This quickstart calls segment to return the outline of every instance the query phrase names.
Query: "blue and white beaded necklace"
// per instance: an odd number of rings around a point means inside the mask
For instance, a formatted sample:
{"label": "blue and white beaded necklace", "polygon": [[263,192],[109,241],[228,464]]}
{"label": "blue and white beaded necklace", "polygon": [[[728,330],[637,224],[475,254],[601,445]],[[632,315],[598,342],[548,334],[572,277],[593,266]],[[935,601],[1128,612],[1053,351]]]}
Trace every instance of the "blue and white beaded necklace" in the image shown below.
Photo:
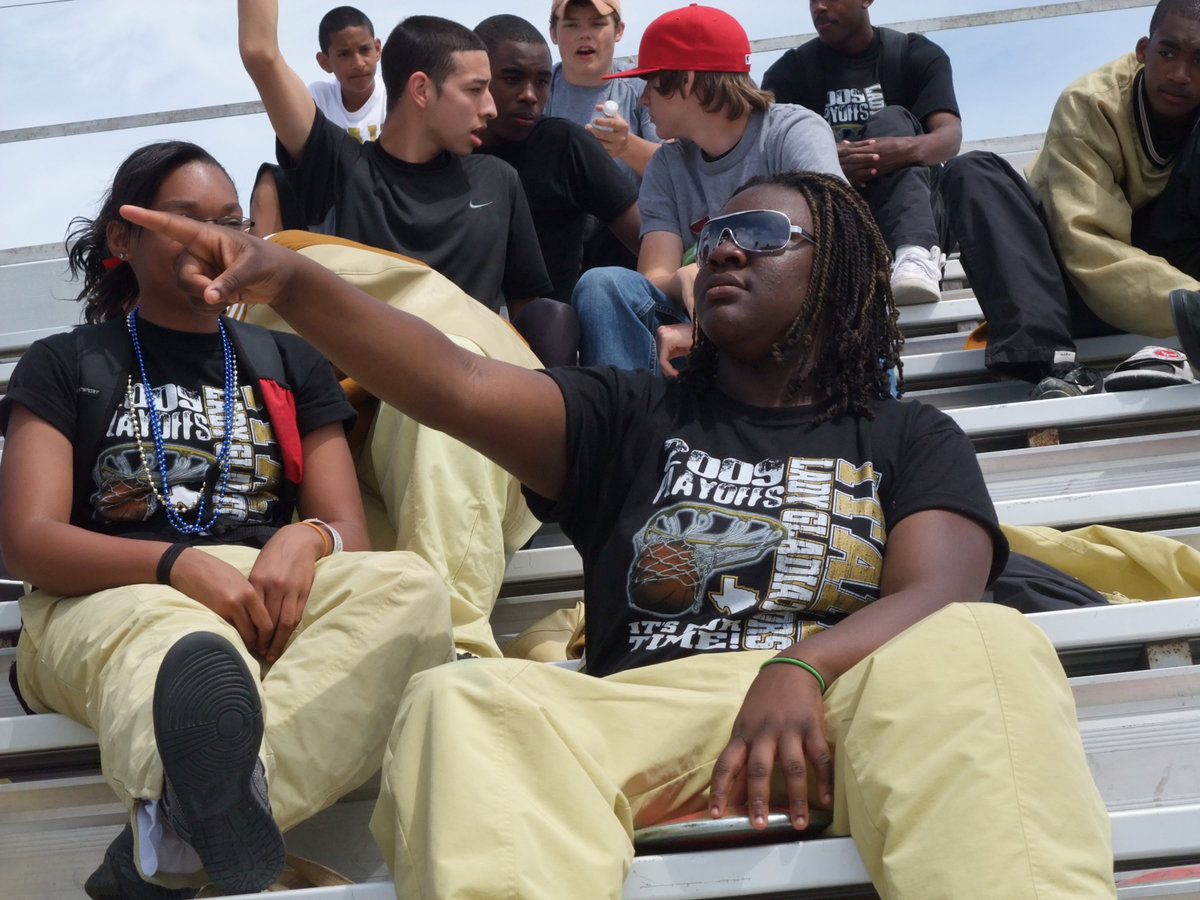
{"label": "blue and white beaded necklace", "polygon": [[215,523],[225,496],[228,484],[237,387],[237,360],[223,323],[218,319],[224,358],[224,408],[223,439],[218,455],[220,474],[219,492],[208,521],[203,523],[207,497],[201,492],[195,523],[184,522],[181,514],[190,508],[181,502],[172,504],[169,499],[171,491],[166,472],[166,460],[162,426],[152,388],[148,378],[140,344],[136,320],[139,304],[127,314],[127,324],[148,406],[149,432],[154,444],[156,461],[162,482],[162,494],[155,484],[142,441],[142,431],[135,412],[132,373],[127,378],[127,402],[137,441],[139,456],[154,495],[162,505],[170,523],[179,533],[192,535],[207,534]]}

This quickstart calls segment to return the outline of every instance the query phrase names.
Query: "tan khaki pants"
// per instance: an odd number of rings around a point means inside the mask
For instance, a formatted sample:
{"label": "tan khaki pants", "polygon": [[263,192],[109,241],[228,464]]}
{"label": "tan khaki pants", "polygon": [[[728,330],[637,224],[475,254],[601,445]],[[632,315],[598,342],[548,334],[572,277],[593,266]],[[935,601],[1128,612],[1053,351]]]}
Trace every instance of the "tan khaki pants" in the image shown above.
{"label": "tan khaki pants", "polygon": [[441,432],[423,426],[384,403],[380,405],[366,444],[358,454],[359,479],[373,547],[416,552],[442,576],[448,592],[456,648],[482,657],[501,656],[489,622],[510,556],[528,541],[541,524],[527,508],[517,479],[481,454]]}
{"label": "tan khaki pants", "polygon": [[[408,686],[384,760],[382,791],[371,825],[403,898],[617,898],[631,864],[633,828],[706,808],[709,777],[747,689],[769,652],[744,652],[695,657],[598,679],[541,663],[488,660],[461,662],[417,675]],[[955,604],[901,634],[833,683],[826,694],[826,733],[835,753],[834,834],[851,834],[882,897],[927,900],[1114,897],[1109,821],[1084,759],[1071,694],[1054,651],[1042,633],[1014,611],[985,604]]]}
{"label": "tan khaki pants", "polygon": [[[488,622],[511,554],[525,544],[541,525],[527,508],[517,480],[486,457],[443,434],[413,422],[393,408],[380,404],[372,430],[357,456],[358,473],[374,549],[415,551],[441,574],[448,588],[457,649],[481,656],[501,656]],[[426,265],[391,253],[327,235],[288,231],[273,236],[271,240],[302,253],[381,301],[424,319],[458,344],[474,353],[530,368],[541,368],[540,360],[507,322]],[[245,309],[244,319],[272,329],[293,330],[269,306],[259,305]]]}
{"label": "tan khaki pants", "polygon": [[[17,651],[19,686],[28,703],[39,711],[58,711],[97,731],[103,774],[130,810],[138,799],[156,800],[161,794],[163,777],[153,732],[152,702],[156,673],[167,650],[182,636],[199,630],[220,634],[241,651],[252,673],[258,673],[265,721],[262,751],[273,812],[282,830],[294,826],[365,781],[377,769],[400,696],[412,673],[446,662],[451,656],[450,626],[442,580],[418,556],[396,553],[339,553],[317,562],[315,581],[301,621],[278,661],[269,666],[247,651],[236,630],[205,607],[168,586],[140,584],[67,599],[37,591],[20,600],[24,627]],[[202,548],[248,574],[258,552],[249,548],[224,546]]]}

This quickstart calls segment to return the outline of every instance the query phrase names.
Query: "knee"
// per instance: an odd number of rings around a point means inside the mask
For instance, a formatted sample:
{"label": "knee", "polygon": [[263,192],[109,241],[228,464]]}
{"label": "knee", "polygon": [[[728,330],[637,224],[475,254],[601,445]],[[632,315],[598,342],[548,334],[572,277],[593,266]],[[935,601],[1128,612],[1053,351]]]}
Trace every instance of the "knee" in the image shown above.
{"label": "knee", "polygon": [[997,154],[987,151],[970,151],[947,160],[943,166],[942,181],[944,185],[958,187],[980,176],[991,176],[1012,168]]}
{"label": "knee", "polygon": [[646,294],[642,286],[647,280],[637,272],[621,267],[602,267],[585,271],[577,283],[571,298],[571,305],[578,314],[580,320],[585,322],[608,312],[619,302],[633,296]]}
{"label": "knee", "polygon": [[512,325],[524,338],[542,363],[547,367],[574,365],[577,359],[580,331],[579,318],[575,309],[567,304],[550,298],[535,298],[524,305],[512,319]]}
{"label": "knee", "polygon": [[483,708],[495,708],[497,692],[504,691],[511,680],[522,667],[545,664],[499,658],[475,659],[462,659],[421,671],[410,678],[402,700],[402,708],[436,710],[449,708],[456,699],[465,700],[475,697]]}
{"label": "knee", "polygon": [[895,105],[891,105],[883,108],[870,116],[865,124],[863,134],[863,138],[882,137],[894,137],[915,136],[923,133],[923,126],[907,108]]}

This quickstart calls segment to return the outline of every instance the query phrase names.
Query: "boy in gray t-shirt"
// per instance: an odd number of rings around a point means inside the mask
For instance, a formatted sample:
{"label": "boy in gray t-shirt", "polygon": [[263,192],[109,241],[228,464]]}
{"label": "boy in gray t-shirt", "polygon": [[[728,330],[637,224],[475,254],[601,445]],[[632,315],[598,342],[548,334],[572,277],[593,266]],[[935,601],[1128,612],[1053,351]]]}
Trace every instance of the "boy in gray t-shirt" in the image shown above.
{"label": "boy in gray t-shirt", "polygon": [[637,273],[613,267],[586,271],[571,296],[581,325],[580,362],[585,365],[608,364],[629,369],[662,367],[668,374],[675,374],[669,360],[685,353],[691,339],[692,284],[698,268],[686,258],[701,226],[741,184],[753,176],[800,169],[843,176],[832,132],[822,117],[800,106],[771,104],[771,95],[760,91],[749,76],[750,41],[734,17],[711,7],[693,5],[664,14],[649,25],[640,43],[638,68],[605,76],[609,81],[644,76],[648,87],[644,94],[660,136],[676,140],[660,146],[647,165],[639,196],[642,224]]}
{"label": "boy in gray t-shirt", "polygon": [[[549,98],[543,115],[569,119],[585,127],[599,140],[609,154],[640,181],[648,161],[657,148],[659,139],[647,109],[639,103],[645,85],[640,79],[604,80],[616,71],[613,65],[614,48],[624,31],[619,0],[552,0],[549,34],[559,48],[562,61],[554,67]],[[608,99],[617,103],[617,115],[607,117],[601,109]]]}

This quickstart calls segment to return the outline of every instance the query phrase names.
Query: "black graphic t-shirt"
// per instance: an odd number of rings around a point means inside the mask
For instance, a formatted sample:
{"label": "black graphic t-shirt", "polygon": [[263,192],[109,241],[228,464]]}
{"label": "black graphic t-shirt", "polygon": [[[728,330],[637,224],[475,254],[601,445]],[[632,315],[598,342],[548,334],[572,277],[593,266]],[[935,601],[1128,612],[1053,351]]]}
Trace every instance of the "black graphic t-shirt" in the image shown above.
{"label": "black graphic t-shirt", "polygon": [[715,390],[702,397],[673,380],[606,368],[549,370],[567,403],[570,472],[557,504],[526,491],[534,513],[559,522],[584,559],[588,671],[600,675],[702,652],[785,648],[815,629],[829,627],[877,598],[888,530],[913,512],[935,508],[956,511],[977,521],[991,533],[995,547],[991,576],[1000,573],[1008,552],[971,444],[948,416],[925,404],[889,400],[876,402],[874,420],[849,417],[810,428],[816,407],[765,409],[741,404]]}
{"label": "black graphic t-shirt", "polygon": [[555,298],[568,303],[579,276],[584,248],[584,237],[589,215],[606,225],[638,201],[638,191],[633,179],[615,163],[596,139],[580,126],[566,119],[545,117],[535,123],[526,140],[484,147],[476,152],[499,157],[517,170],[526,194],[542,253],[553,285]]}
{"label": "black graphic t-shirt", "polygon": [[[123,378],[114,409],[106,412],[103,436],[76,435],[77,404],[96,401],[97,391],[80,381],[75,332],[66,333],[34,343],[22,358],[10,381],[9,395],[67,436],[76,445],[72,524],[112,534],[178,540],[182,537],[169,521],[158,496],[185,507],[181,518],[195,524],[203,497],[203,523],[209,522],[221,481],[217,458],[225,434],[224,359],[220,335],[173,331],[139,319],[139,336],[161,428],[165,469],[170,492],[165,492],[150,422],[147,390],[135,365],[129,390]],[[285,467],[269,414],[244,362],[240,362],[226,490],[211,537],[248,528],[281,526],[291,518],[291,506],[280,499]],[[273,334],[295,398],[297,423],[300,436],[332,422],[352,422],[354,414],[328,364],[310,345],[293,335]],[[114,341],[129,342],[128,333],[106,326],[110,329]]]}
{"label": "black graphic t-shirt", "polygon": [[[876,28],[874,39],[864,52],[854,56],[835,53],[817,39],[787,52],[769,68],[763,79],[763,88],[774,91],[776,102],[801,104],[823,115],[833,130],[836,141],[859,140],[867,119],[886,105],[905,107],[922,123],[932,112],[947,111],[959,116],[949,58],[941,48],[920,34],[892,35],[906,42],[897,71],[898,78],[889,78],[883,63],[882,29]],[[819,73],[819,83],[813,84],[807,75],[811,70]]]}

